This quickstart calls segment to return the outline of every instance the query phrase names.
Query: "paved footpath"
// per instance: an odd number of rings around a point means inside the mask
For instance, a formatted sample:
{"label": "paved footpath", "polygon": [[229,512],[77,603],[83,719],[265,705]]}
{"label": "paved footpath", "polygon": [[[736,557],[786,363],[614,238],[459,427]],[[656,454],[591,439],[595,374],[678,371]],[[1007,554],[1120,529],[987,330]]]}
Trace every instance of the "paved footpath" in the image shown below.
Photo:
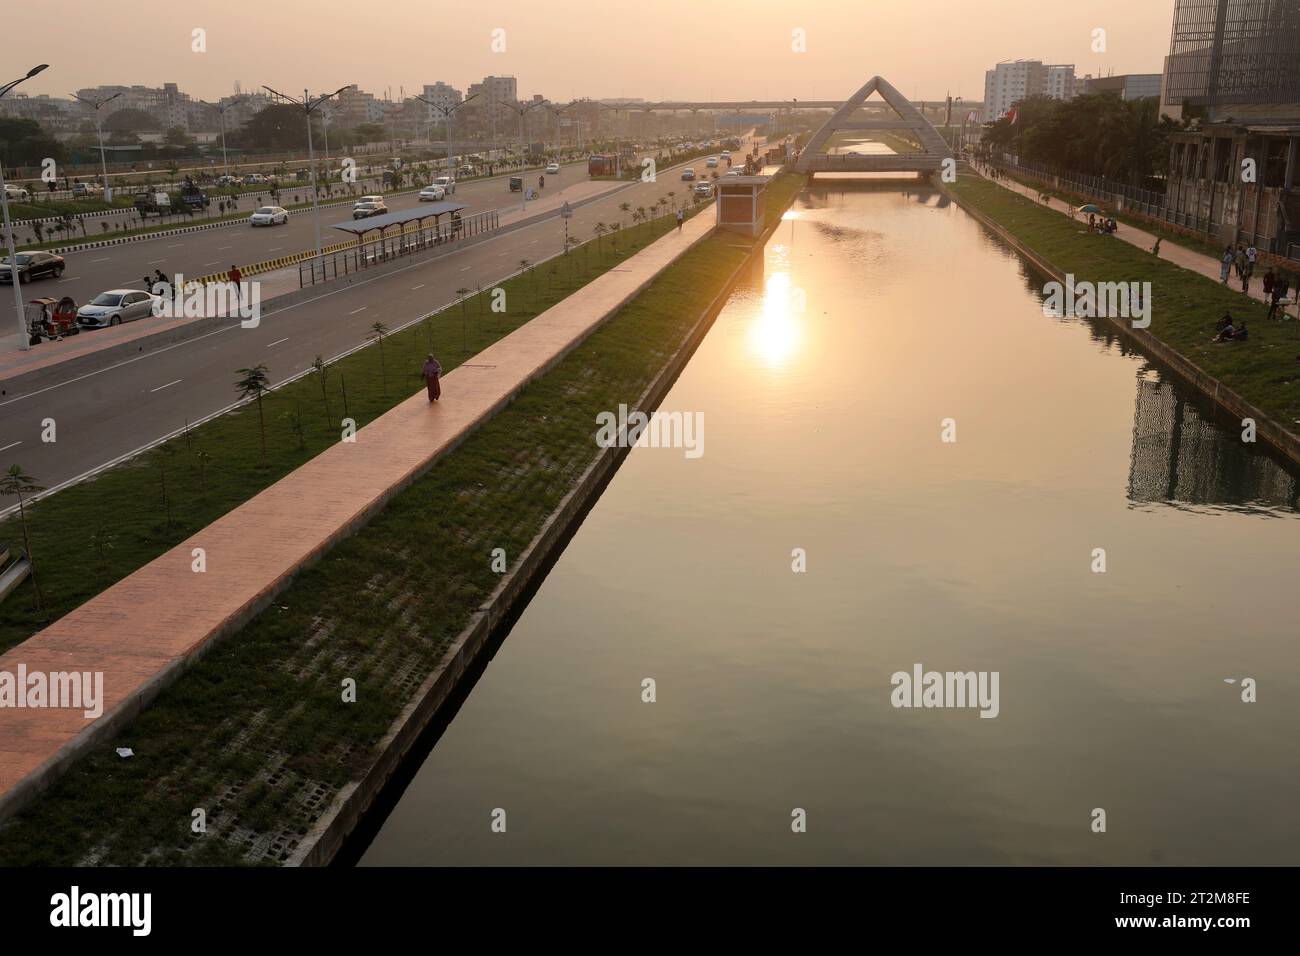
{"label": "paved footpath", "polygon": [[[1220,260],[1165,238],[1161,242],[1159,257],[1180,267],[1200,274],[1220,283]],[[1118,238],[1149,253],[1153,247],[1157,237],[1127,223],[1120,223],[1119,228],[1113,237],[1098,236],[1099,239]],[[971,166],[978,173],[989,181],[1026,197],[1038,203],[1039,190],[1022,184],[1010,178],[992,179],[981,169]],[[1251,281],[1250,297],[1261,302],[1265,301],[1262,288],[1263,269],[1258,269]],[[1075,207],[1059,199],[1052,198],[1049,203],[1039,203],[1070,217]],[[1240,291],[1240,281],[1236,279],[1234,270],[1228,286],[1235,290]],[[1086,232],[1086,215],[1079,220],[1082,232]]]}
{"label": "paved footpath", "polygon": [[[103,715],[91,721],[79,709],[0,709],[0,820],[59,774],[74,757],[119,728],[214,640],[234,632],[269,602],[301,568],[349,534],[524,387],[567,354],[712,228],[714,217],[705,211],[474,357],[444,377],[440,403],[429,404],[423,389],[356,433],[355,443],[338,443],[260,494],[0,657],[0,672],[91,672],[103,672]],[[205,549],[206,572],[192,571],[195,548]]]}

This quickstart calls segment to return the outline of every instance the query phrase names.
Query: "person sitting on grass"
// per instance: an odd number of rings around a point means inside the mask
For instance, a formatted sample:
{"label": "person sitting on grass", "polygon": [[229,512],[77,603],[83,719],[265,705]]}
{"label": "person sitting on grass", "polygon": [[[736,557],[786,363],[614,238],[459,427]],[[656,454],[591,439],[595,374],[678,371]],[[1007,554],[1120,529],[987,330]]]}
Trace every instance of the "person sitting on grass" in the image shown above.
{"label": "person sitting on grass", "polygon": [[1221,328],[1217,335],[1212,341],[1215,343],[1219,343],[1231,341],[1236,337],[1236,330],[1229,317],[1227,325]]}
{"label": "person sitting on grass", "polygon": [[1218,321],[1216,325],[1216,333],[1222,333],[1224,330],[1233,326],[1233,320],[1230,312],[1226,312]]}
{"label": "person sitting on grass", "polygon": [[1232,338],[1233,341],[1240,342],[1248,340],[1248,329],[1245,321],[1243,319]]}

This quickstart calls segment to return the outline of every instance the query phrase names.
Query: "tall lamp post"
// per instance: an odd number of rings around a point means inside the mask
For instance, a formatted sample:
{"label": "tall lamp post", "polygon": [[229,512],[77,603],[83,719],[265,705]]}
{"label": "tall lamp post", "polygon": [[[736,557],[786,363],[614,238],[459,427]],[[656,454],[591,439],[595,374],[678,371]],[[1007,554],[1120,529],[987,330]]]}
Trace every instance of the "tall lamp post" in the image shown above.
{"label": "tall lamp post", "polygon": [[328,100],[338,95],[349,87],[345,86],[331,93],[322,95],[313,99],[305,88],[301,102],[295,97],[288,96],[264,85],[263,88],[277,97],[303,107],[306,120],[309,151],[309,162],[311,173],[312,200],[315,231],[315,240],[316,256],[320,257],[322,253],[321,233],[317,189],[317,174],[314,159],[314,150],[311,126],[311,113]]}
{"label": "tall lamp post", "polygon": [[446,139],[447,167],[447,175],[450,180],[454,180],[455,176],[453,169],[453,148],[452,127],[453,119],[455,112],[480,94],[474,93],[459,102],[448,107],[430,101],[419,95],[412,94],[413,98],[440,112],[444,120],[444,130]]}
{"label": "tall lamp post", "polygon": [[225,115],[226,111],[234,107],[247,100],[250,97],[244,96],[233,99],[228,103],[223,106],[218,104],[217,108],[220,116],[222,143],[223,167],[223,174],[229,178],[229,173],[226,146],[226,130]]}
{"label": "tall lamp post", "polygon": [[103,140],[101,120],[101,108],[109,102],[123,94],[119,92],[103,100],[97,101],[82,97],[74,93],[70,95],[77,100],[93,107],[95,111],[95,120],[100,153],[103,178],[103,198],[105,202],[111,202],[112,196],[112,191],[107,178],[106,160]]}
{"label": "tall lamp post", "polygon": [[[3,163],[0,163],[0,204],[3,210],[3,220],[13,289],[19,329],[19,348],[26,351],[30,346],[24,315],[22,295],[20,288],[19,272],[15,249],[6,189],[3,174]],[[0,99],[19,84],[46,69],[49,64],[42,64],[33,68],[24,76],[0,87]]]}
{"label": "tall lamp post", "polygon": [[[957,96],[953,100],[954,107],[959,105],[962,117],[961,130],[957,138],[957,153],[960,158],[962,146],[962,141],[964,140],[965,122],[964,100],[961,96]],[[949,122],[951,126],[951,116]]]}
{"label": "tall lamp post", "polygon": [[[544,105],[547,101],[534,101],[524,104],[512,103],[505,101],[496,101],[499,103],[515,111],[518,117],[518,123],[520,150],[520,166],[521,180],[525,164],[524,139],[524,117],[527,112],[536,107]],[[521,190],[521,210],[526,209],[527,184]]]}

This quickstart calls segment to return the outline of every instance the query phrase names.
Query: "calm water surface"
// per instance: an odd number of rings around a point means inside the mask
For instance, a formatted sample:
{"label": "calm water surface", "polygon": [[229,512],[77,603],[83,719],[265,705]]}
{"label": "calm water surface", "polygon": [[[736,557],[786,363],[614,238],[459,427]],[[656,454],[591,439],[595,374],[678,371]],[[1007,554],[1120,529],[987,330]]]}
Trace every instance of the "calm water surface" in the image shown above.
{"label": "calm water surface", "polygon": [[[1300,533],[1296,477],[1213,422],[1210,411],[1087,321],[1043,317],[1041,282],[958,208],[923,190],[850,190],[834,184],[804,192],[766,250],[762,276],[733,296],[662,408],[705,413],[705,454],[694,461],[673,449],[634,449],[365,851],[362,864],[1008,864],[1295,864],[1300,856],[1300,687],[1296,600]],[[890,676],[919,662],[927,669],[999,671],[1000,716],[981,720],[975,710],[892,708]],[[1228,678],[1258,680],[1258,703],[1246,704]],[[1092,808],[1107,810],[1107,833],[1090,832]],[[807,810],[808,832],[791,833],[792,809]],[[956,419],[957,442],[940,442],[942,419]],[[791,572],[792,549],[806,549],[807,573]],[[657,681],[657,703],[642,703],[642,679]],[[1107,573],[1092,573],[1093,548],[1106,549]],[[506,810],[507,833],[490,831],[493,809]]]}

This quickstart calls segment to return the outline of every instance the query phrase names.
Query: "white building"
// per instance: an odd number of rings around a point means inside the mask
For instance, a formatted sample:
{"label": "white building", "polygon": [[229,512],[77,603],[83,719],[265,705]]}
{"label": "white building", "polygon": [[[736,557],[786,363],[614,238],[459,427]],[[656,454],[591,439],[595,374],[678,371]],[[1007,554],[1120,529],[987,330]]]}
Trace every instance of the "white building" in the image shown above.
{"label": "white building", "polygon": [[431,123],[443,119],[443,112],[459,104],[462,100],[462,93],[443,81],[439,81],[433,84],[424,85],[422,94],[423,100],[436,105],[442,109],[436,109],[430,106],[426,106],[427,118]]}
{"label": "white building", "polygon": [[993,121],[1005,115],[1015,104],[1033,96],[1043,96],[1059,100],[1073,99],[1077,93],[1074,65],[1048,65],[1036,60],[1003,61],[986,72],[984,111],[986,121]]}

